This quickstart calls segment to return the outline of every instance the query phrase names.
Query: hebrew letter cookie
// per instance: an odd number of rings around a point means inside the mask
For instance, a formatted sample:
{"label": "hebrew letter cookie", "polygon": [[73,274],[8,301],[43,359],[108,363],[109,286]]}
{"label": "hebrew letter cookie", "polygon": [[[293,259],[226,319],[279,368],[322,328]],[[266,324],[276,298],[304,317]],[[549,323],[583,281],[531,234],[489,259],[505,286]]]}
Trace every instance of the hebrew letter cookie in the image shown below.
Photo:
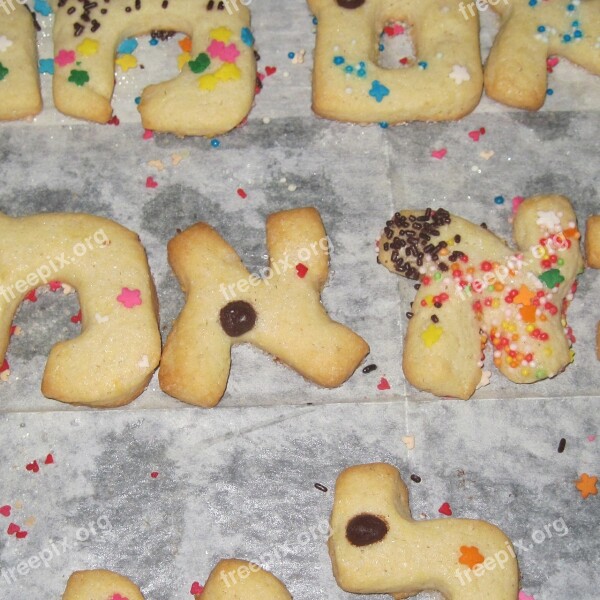
{"label": "hebrew letter cookie", "polygon": [[125,38],[149,33],[153,30],[182,31],[192,38],[191,59],[175,79],[147,87],[142,94],[139,107],[144,128],[181,135],[200,135],[211,136],[223,133],[235,127],[247,116],[253,102],[256,78],[256,70],[249,10],[242,4],[235,7],[213,0],[117,0],[81,3],[77,0],[53,0],[56,13],[54,32],[56,63],[53,88],[55,104],[60,111],[68,115],[101,123],[108,122],[112,115],[111,99],[114,87],[115,56],[119,43]]}
{"label": "hebrew letter cookie", "polygon": [[569,200],[559,196],[541,196],[527,199],[520,205],[514,221],[514,235],[518,250],[513,250],[491,232],[453,215],[442,209],[396,213],[387,223],[380,242],[379,261],[391,271],[421,284],[411,309],[403,356],[404,375],[413,386],[438,395],[469,399],[482,379],[483,351],[488,340],[492,346],[495,366],[514,383],[530,383],[558,375],[572,360],[572,335],[566,324],[566,310],[575,290],[576,278],[583,266],[575,214]]}
{"label": "hebrew letter cookie", "polygon": [[[596,269],[600,269],[600,215],[596,215],[589,218],[587,223],[586,238],[585,242],[587,263],[589,267]],[[596,349],[598,358],[600,361],[600,323],[597,332]]]}
{"label": "hebrew letter cookie", "polygon": [[230,369],[231,345],[248,342],[275,356],[311,381],[326,387],[337,387],[347,380],[370,350],[365,341],[346,327],[331,320],[320,301],[320,295],[328,276],[328,240],[319,214],[313,207],[273,213],[267,220],[267,243],[271,266],[264,269],[261,277],[248,272],[233,249],[208,224],[198,223],[172,239],[168,247],[169,261],[186,295],[186,305],[175,323],[165,346],[159,376],[161,388],[167,393],[185,402],[210,407],[217,404],[225,392]]}
{"label": "hebrew letter cookie", "polygon": [[517,600],[519,573],[512,544],[503,532],[492,524],[482,521],[452,518],[426,521],[414,521],[411,516],[407,489],[397,469],[386,463],[353,466],[342,472],[336,483],[329,549],[335,577],[340,587],[349,592],[364,594],[391,594],[396,600],[400,600],[427,590],[440,591],[447,600]]}
{"label": "hebrew letter cookie", "polygon": [[485,67],[485,89],[488,96],[507,105],[536,111],[544,104],[547,90],[547,58],[551,55],[562,56],[593,73],[600,75],[600,0],[501,0],[488,3],[501,15],[502,23]]}
{"label": "hebrew letter cookie", "polygon": [[17,120],[36,115],[42,110],[42,103],[38,71],[36,36],[32,15],[27,7],[16,1],[7,1],[0,6],[0,120]]}
{"label": "hebrew letter cookie", "polygon": [[219,562],[212,572],[201,595],[196,596],[197,600],[292,600],[291,596],[283,584],[273,575],[253,563],[235,559],[227,559]]}
{"label": "hebrew letter cookie", "polygon": [[[458,119],[472,111],[478,104],[483,88],[483,76],[479,46],[479,16],[466,20],[460,13],[458,0],[307,0],[318,21],[313,80],[313,109],[316,114],[329,119],[362,123],[382,122],[395,123],[418,120],[435,121]],[[417,59],[414,65],[401,69],[386,69],[378,65],[379,37],[386,24],[393,21],[407,22],[414,28]]]}
{"label": "hebrew letter cookie", "polygon": [[60,281],[75,288],[80,299],[82,331],[78,337],[56,344],[50,353],[42,382],[42,391],[45,396],[65,402],[100,407],[111,407],[125,404],[143,392],[160,360],[161,341],[158,328],[156,295],[145,252],[136,234],[109,220],[85,214],[44,214],[14,219],[0,213],[0,363],[4,357],[9,341],[11,325],[16,311],[27,294],[39,286]]}
{"label": "hebrew letter cookie", "polygon": [[145,600],[139,588],[127,578],[114,572],[104,570],[75,571],[69,578],[62,600]]}

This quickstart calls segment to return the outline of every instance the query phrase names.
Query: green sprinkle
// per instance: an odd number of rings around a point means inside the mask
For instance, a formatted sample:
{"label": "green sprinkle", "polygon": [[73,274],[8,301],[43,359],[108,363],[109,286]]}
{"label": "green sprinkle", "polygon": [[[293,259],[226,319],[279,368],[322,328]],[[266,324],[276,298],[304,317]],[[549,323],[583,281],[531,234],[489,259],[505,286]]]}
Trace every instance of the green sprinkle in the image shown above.
{"label": "green sprinkle", "polygon": [[442,278],[442,274],[440,272],[436,272],[434,275],[434,279],[437,281],[441,280]]}
{"label": "green sprinkle", "polygon": [[561,257],[559,260],[558,258],[557,265],[560,266],[564,266],[564,261]]}
{"label": "green sprinkle", "polygon": [[193,60],[189,61],[190,70],[194,73],[199,74],[205,71],[209,66],[211,62],[209,56],[205,53],[201,53]]}
{"label": "green sprinkle", "polygon": [[89,75],[87,71],[77,70],[72,70],[68,79],[68,81],[74,83],[79,86],[85,85],[90,79]]}
{"label": "green sprinkle", "polygon": [[543,369],[537,369],[535,373],[535,376],[538,380],[543,379],[547,377],[546,371]]}
{"label": "green sprinkle", "polygon": [[8,67],[7,69],[0,61],[0,81],[1,81],[8,75],[9,71]]}

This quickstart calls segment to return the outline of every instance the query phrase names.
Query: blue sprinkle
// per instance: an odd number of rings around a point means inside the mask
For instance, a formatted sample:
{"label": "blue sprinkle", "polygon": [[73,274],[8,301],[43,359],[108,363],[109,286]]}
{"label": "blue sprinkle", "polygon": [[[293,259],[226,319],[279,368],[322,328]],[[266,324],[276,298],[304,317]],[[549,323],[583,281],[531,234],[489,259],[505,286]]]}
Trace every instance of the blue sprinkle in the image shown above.
{"label": "blue sprinkle", "polygon": [[212,139],[210,143],[213,148],[218,148],[220,145],[220,141],[217,139]]}
{"label": "blue sprinkle", "polygon": [[345,60],[344,57],[340,56],[336,56],[333,60],[334,64],[339,66],[340,65],[344,64]]}
{"label": "blue sprinkle", "polygon": [[546,31],[546,27],[542,25],[540,25],[537,30],[538,32],[543,33]]}
{"label": "blue sprinkle", "polygon": [[133,38],[129,38],[122,41],[117,50],[117,54],[131,54],[135,51],[138,46],[138,41]]}
{"label": "blue sprinkle", "polygon": [[357,76],[361,78],[365,78],[367,74],[366,70],[361,68],[357,70]]}
{"label": "blue sprinkle", "polygon": [[550,88],[546,92],[548,96],[552,96],[554,94],[554,90]]}
{"label": "blue sprinkle", "polygon": [[379,44],[379,51],[382,52],[385,50],[385,46],[383,44]]}
{"label": "blue sprinkle", "polygon": [[141,96],[139,96],[135,98],[135,101],[134,99],[136,105],[139,105],[141,102]]}
{"label": "blue sprinkle", "polygon": [[255,40],[255,39],[252,33],[249,28],[245,27],[241,29],[241,38],[244,44],[248,46],[252,46],[254,44]]}
{"label": "blue sprinkle", "polygon": [[354,69],[351,65],[349,65],[345,67],[345,71],[348,73],[352,73]]}
{"label": "blue sprinkle", "polygon": [[498,196],[494,198],[494,200],[495,204],[500,205],[504,204],[505,200],[506,199],[502,196]]}
{"label": "blue sprinkle", "polygon": [[580,24],[581,23],[577,20],[576,20],[572,22],[572,26],[575,28],[578,28]]}
{"label": "blue sprinkle", "polygon": [[366,67],[366,63],[364,61],[360,61],[359,63],[359,67],[365,69]]}
{"label": "blue sprinkle", "polygon": [[48,16],[53,12],[49,4],[46,0],[35,0],[34,10],[43,16]]}
{"label": "blue sprinkle", "polygon": [[529,0],[529,6],[533,7],[537,5],[537,0]]}
{"label": "blue sprinkle", "polygon": [[293,52],[289,52],[288,54],[288,58],[291,60],[293,60],[295,57],[295,53]]}
{"label": "blue sprinkle", "polygon": [[384,85],[379,82],[380,81],[375,80],[372,84],[371,90],[369,91],[369,95],[374,98],[378,103],[382,102],[384,98],[390,94],[390,90]]}
{"label": "blue sprinkle", "polygon": [[382,129],[387,129],[389,126],[388,122],[380,122],[379,124]]}
{"label": "blue sprinkle", "polygon": [[574,33],[574,37],[577,38],[582,38],[583,36],[583,32],[580,30],[576,30]]}
{"label": "blue sprinkle", "polygon": [[158,45],[159,41],[159,40],[155,38],[151,38],[149,42],[149,43],[151,46],[155,46]]}
{"label": "blue sprinkle", "polygon": [[312,21],[313,25],[317,25],[318,24],[318,20],[317,17],[313,17]]}
{"label": "blue sprinkle", "polygon": [[53,57],[48,59],[39,59],[39,74],[54,74],[54,61]]}
{"label": "blue sprinkle", "polygon": [[567,10],[571,12],[575,11],[575,7],[574,4],[570,4],[567,6]]}
{"label": "blue sprinkle", "polygon": [[571,41],[572,39],[571,35],[569,34],[565,34],[563,37],[563,41],[567,43]]}
{"label": "blue sprinkle", "polygon": [[429,64],[425,61],[420,61],[418,64],[419,67],[424,70],[427,69],[428,65]]}

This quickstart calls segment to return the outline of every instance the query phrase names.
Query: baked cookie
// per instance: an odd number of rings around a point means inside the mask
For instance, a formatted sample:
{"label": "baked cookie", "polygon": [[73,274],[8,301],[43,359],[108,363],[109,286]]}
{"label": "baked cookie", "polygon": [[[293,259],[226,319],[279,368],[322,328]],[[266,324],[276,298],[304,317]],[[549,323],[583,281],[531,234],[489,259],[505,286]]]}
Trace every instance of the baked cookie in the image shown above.
{"label": "baked cookie", "polygon": [[397,469],[386,463],[352,466],[342,472],[337,479],[331,523],[331,534],[328,544],[335,578],[342,589],[349,592],[363,594],[390,594],[397,600],[404,599],[426,590],[438,590],[448,600],[516,600],[518,595],[519,573],[514,550],[510,541],[503,532],[492,524],[482,521],[462,519],[442,519],[426,521],[414,521],[411,516],[407,489]]}
{"label": "baked cookie", "polygon": [[19,306],[29,292],[48,283],[62,282],[76,288],[80,299],[82,331],[78,337],[58,343],[49,355],[42,383],[42,391],[45,396],[64,402],[99,407],[111,407],[125,404],[141,394],[147,385],[160,360],[161,343],[157,320],[157,299],[145,252],[136,234],[107,219],[81,214],[43,214],[19,218],[11,218],[0,213],[0,348],[0,364],[4,358],[9,342],[11,324]]}
{"label": "baked cookie", "polygon": [[[596,215],[589,218],[587,222],[586,238],[585,242],[587,265],[591,268],[596,269],[600,269],[600,215]],[[600,359],[600,323],[597,330],[596,350],[599,361]]]}
{"label": "baked cookie", "polygon": [[225,393],[230,367],[232,345],[248,342],[273,355],[311,381],[326,387],[337,387],[349,378],[370,350],[365,341],[346,327],[331,320],[320,301],[320,295],[328,276],[328,240],[319,213],[313,208],[302,208],[271,214],[267,221],[267,244],[271,265],[261,271],[261,277],[248,272],[237,254],[209,225],[202,223],[194,225],[170,241],[168,247],[169,261],[186,295],[186,303],[169,336],[164,349],[159,376],[160,386],[168,394],[185,402],[206,407],[215,406]]}
{"label": "baked cookie", "polygon": [[182,31],[192,38],[191,58],[177,77],[169,81],[147,87],[142,93],[139,108],[144,128],[181,135],[215,136],[233,129],[246,117],[252,106],[256,81],[256,67],[249,11],[242,3],[234,10],[222,0],[117,0],[81,3],[77,0],[52,0],[55,11],[54,41],[56,56],[56,68],[53,80],[54,101],[59,111],[71,116],[101,123],[109,121],[112,114],[111,99],[114,87],[115,55],[119,44],[124,38],[147,34],[154,30]]}
{"label": "baked cookie", "polygon": [[106,570],[87,570],[74,572],[69,579],[62,600],[145,600],[139,588],[127,578],[116,573]]}
{"label": "baked cookie", "polygon": [[547,58],[551,55],[561,56],[593,73],[600,75],[600,0],[503,0],[488,3],[501,17],[501,25],[485,67],[485,91],[488,96],[501,103],[522,109],[537,110],[543,105],[547,94]]}
{"label": "baked cookie", "polygon": [[482,379],[483,353],[488,340],[493,346],[495,366],[514,383],[531,383],[557,375],[572,361],[571,334],[566,324],[566,310],[576,288],[576,278],[583,268],[576,217],[569,200],[560,196],[538,196],[524,201],[518,209],[513,226],[518,250],[513,250],[489,230],[452,215],[442,209],[398,212],[387,223],[380,241],[379,262],[395,273],[419,282],[419,289],[412,305],[403,354],[403,367],[406,378],[415,387],[437,395],[469,399]]}
{"label": "baked cookie", "polygon": [[42,109],[42,102],[38,70],[36,34],[32,15],[28,9],[20,3],[3,4],[4,10],[0,6],[0,120],[17,120],[37,115]]}
{"label": "baked cookie", "polygon": [[194,596],[199,600],[292,600],[291,596],[284,585],[273,575],[253,563],[235,559],[226,559],[219,562],[210,575],[202,594]]}
{"label": "baked cookie", "polygon": [[[440,121],[462,118],[477,106],[483,90],[483,76],[479,45],[479,16],[467,20],[459,12],[459,0],[307,0],[318,21],[313,77],[313,111],[320,116],[331,119],[361,123],[386,122],[391,124],[412,121]],[[416,64],[403,69],[386,69],[378,65],[380,35],[387,23],[400,21],[409,23],[415,32]]]}

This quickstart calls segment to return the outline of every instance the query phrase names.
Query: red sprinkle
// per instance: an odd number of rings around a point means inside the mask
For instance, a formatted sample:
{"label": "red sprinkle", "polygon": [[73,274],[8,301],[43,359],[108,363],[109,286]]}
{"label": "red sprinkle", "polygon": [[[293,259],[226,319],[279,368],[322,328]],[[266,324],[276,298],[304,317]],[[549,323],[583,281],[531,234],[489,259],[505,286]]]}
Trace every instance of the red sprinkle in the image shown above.
{"label": "red sprinkle", "polygon": [[0,515],[4,516],[5,517],[9,517],[11,513],[12,508],[8,505],[6,505],[1,507],[0,508]]}
{"label": "red sprinkle", "polygon": [[190,590],[190,594],[195,595],[199,595],[203,593],[204,592],[204,588],[199,582],[195,581],[196,582],[193,582]]}
{"label": "red sprinkle", "polygon": [[154,136],[154,134],[152,130],[145,129],[147,130],[144,131],[143,138],[144,140],[148,140],[153,138]]}
{"label": "red sprinkle", "polygon": [[377,385],[377,389],[381,391],[392,389],[387,379],[383,377],[382,377],[379,384]]}
{"label": "red sprinkle", "polygon": [[52,454],[50,452],[43,463],[47,465],[54,464],[54,459]]}
{"label": "red sprinkle", "polygon": [[49,287],[50,291],[55,292],[61,289],[62,287],[62,283],[59,281],[50,281],[48,285],[49,285]]}
{"label": "red sprinkle", "polygon": [[5,358],[4,360],[0,366],[0,373],[2,373],[9,370],[9,364],[7,360]]}
{"label": "red sprinkle", "polygon": [[158,187],[158,184],[154,178],[150,176],[146,178],[146,187],[149,188],[153,188],[151,189]]}
{"label": "red sprinkle", "polygon": [[242,199],[246,199],[247,198],[247,194],[243,188],[238,188],[237,191],[238,196],[242,198]]}
{"label": "red sprinkle", "polygon": [[34,460],[33,462],[26,465],[26,470],[30,471],[34,473],[40,472],[39,471],[39,466],[37,460]]}
{"label": "red sprinkle", "polygon": [[118,117],[115,115],[106,123],[109,125],[113,125],[118,126],[120,125],[120,121]]}
{"label": "red sprinkle", "polygon": [[156,478],[159,476],[159,472],[155,471],[150,474],[151,478],[157,479]]}
{"label": "red sprinkle", "polygon": [[277,69],[276,67],[272,66],[266,66],[265,71],[267,76],[270,76],[276,73]]}
{"label": "red sprinkle", "polygon": [[78,313],[70,318],[71,322],[75,324],[81,323],[82,317],[82,315],[81,308]]}
{"label": "red sprinkle", "polygon": [[37,302],[37,298],[36,291],[37,290],[33,289],[25,296],[25,300],[27,300],[34,303]]}
{"label": "red sprinkle", "polygon": [[442,504],[438,510],[438,512],[444,515],[448,516],[452,516],[452,510],[448,502],[446,502]]}
{"label": "red sprinkle", "polygon": [[295,266],[298,277],[303,278],[305,277],[308,271],[309,270],[307,266],[302,263],[299,263]]}

